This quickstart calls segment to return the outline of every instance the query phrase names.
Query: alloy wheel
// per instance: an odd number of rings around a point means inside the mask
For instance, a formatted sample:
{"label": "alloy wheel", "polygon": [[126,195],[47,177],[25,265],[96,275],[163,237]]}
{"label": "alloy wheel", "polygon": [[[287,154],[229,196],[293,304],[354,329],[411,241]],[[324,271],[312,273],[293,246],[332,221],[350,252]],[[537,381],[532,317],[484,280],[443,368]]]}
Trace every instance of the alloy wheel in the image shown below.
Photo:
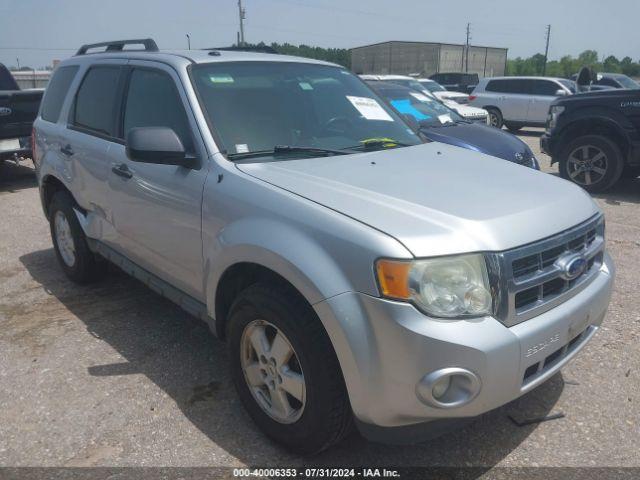
{"label": "alloy wheel", "polygon": [[573,150],[569,155],[567,159],[567,172],[572,181],[581,185],[593,185],[602,181],[607,172],[608,164],[608,160],[606,154],[598,147],[591,145],[583,145]]}
{"label": "alloy wheel", "polygon": [[58,210],[55,214],[54,221],[54,226],[56,241],[60,255],[65,264],[69,267],[73,267],[76,261],[75,250],[75,246],[68,220],[62,211]]}
{"label": "alloy wheel", "polygon": [[273,419],[280,423],[288,424],[297,421],[303,413],[306,401],[306,385],[303,372],[297,355],[291,344],[282,331],[272,324],[263,320],[254,320],[245,327],[241,339],[241,365],[248,388],[256,401],[263,411]]}

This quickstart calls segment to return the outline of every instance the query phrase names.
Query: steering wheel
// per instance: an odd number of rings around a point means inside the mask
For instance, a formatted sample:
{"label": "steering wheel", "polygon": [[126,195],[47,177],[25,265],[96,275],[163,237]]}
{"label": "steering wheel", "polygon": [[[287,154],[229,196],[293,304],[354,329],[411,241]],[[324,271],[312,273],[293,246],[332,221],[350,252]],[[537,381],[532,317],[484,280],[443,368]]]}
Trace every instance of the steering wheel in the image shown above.
{"label": "steering wheel", "polygon": [[353,128],[353,124],[351,120],[346,117],[342,116],[337,116],[329,119],[322,127],[320,133],[323,134],[336,134],[340,135],[345,133]]}

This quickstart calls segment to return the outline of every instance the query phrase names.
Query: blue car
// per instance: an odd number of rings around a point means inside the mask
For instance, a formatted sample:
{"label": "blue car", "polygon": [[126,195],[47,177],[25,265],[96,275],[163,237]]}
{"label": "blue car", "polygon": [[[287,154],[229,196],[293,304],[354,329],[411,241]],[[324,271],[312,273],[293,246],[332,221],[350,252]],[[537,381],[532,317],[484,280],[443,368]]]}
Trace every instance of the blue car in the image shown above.
{"label": "blue car", "polygon": [[496,157],[538,170],[540,166],[529,146],[517,137],[505,131],[486,125],[476,124],[466,121],[455,112],[444,105],[436,99],[402,86],[380,81],[368,81],[367,84],[393,108],[408,119],[416,121],[422,134],[431,140],[472,150]]}

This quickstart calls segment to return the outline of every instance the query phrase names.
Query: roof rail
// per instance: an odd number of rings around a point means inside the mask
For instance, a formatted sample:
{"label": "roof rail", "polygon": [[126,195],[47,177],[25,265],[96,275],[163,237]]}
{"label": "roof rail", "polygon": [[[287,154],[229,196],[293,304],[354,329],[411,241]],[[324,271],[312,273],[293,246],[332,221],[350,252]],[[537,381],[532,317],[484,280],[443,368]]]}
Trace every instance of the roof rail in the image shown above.
{"label": "roof rail", "polygon": [[261,46],[234,46],[226,47],[210,48],[206,48],[203,50],[218,51],[233,51],[250,52],[263,53],[274,54],[278,54],[277,50],[270,46],[265,45]]}
{"label": "roof rail", "polygon": [[95,52],[98,53],[111,52],[118,51],[122,51],[126,45],[144,45],[144,51],[153,52],[159,51],[158,47],[155,41],[149,37],[145,39],[141,39],[121,40],[82,45],[75,55],[83,55],[87,54],[88,50],[93,48],[106,47],[105,52]]}

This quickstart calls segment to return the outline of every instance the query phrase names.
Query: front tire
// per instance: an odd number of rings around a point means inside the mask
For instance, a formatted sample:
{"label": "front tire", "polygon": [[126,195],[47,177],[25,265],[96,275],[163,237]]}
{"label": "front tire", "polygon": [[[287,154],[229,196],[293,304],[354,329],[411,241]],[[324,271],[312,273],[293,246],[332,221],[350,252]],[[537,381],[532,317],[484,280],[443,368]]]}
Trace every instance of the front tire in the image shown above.
{"label": "front tire", "polygon": [[229,316],[228,337],[232,377],[240,399],[251,417],[265,434],[294,452],[305,454],[313,454],[325,449],[341,440],[351,428],[352,415],[341,371],[332,345],[322,324],[306,301],[289,287],[255,284],[242,292],[232,305]]}
{"label": "front tire", "polygon": [[48,209],[49,213],[51,235],[56,256],[67,277],[76,283],[83,284],[92,282],[100,278],[105,270],[105,262],[89,249],[86,238],[74,211],[76,204],[71,195],[64,191],[58,191],[53,197]]}
{"label": "front tire", "polygon": [[521,125],[517,125],[509,124],[507,122],[506,126],[509,131],[514,134],[518,132],[523,128]]}
{"label": "front tire", "polygon": [[489,107],[491,108],[486,109],[488,113],[489,117],[489,124],[495,128],[502,129],[504,122],[503,117],[499,109]]}
{"label": "front tire", "polygon": [[579,185],[590,193],[599,193],[605,191],[615,184],[621,176],[624,168],[623,156],[618,146],[608,138],[598,135],[585,135],[570,141],[560,155],[559,164],[560,176]]}

